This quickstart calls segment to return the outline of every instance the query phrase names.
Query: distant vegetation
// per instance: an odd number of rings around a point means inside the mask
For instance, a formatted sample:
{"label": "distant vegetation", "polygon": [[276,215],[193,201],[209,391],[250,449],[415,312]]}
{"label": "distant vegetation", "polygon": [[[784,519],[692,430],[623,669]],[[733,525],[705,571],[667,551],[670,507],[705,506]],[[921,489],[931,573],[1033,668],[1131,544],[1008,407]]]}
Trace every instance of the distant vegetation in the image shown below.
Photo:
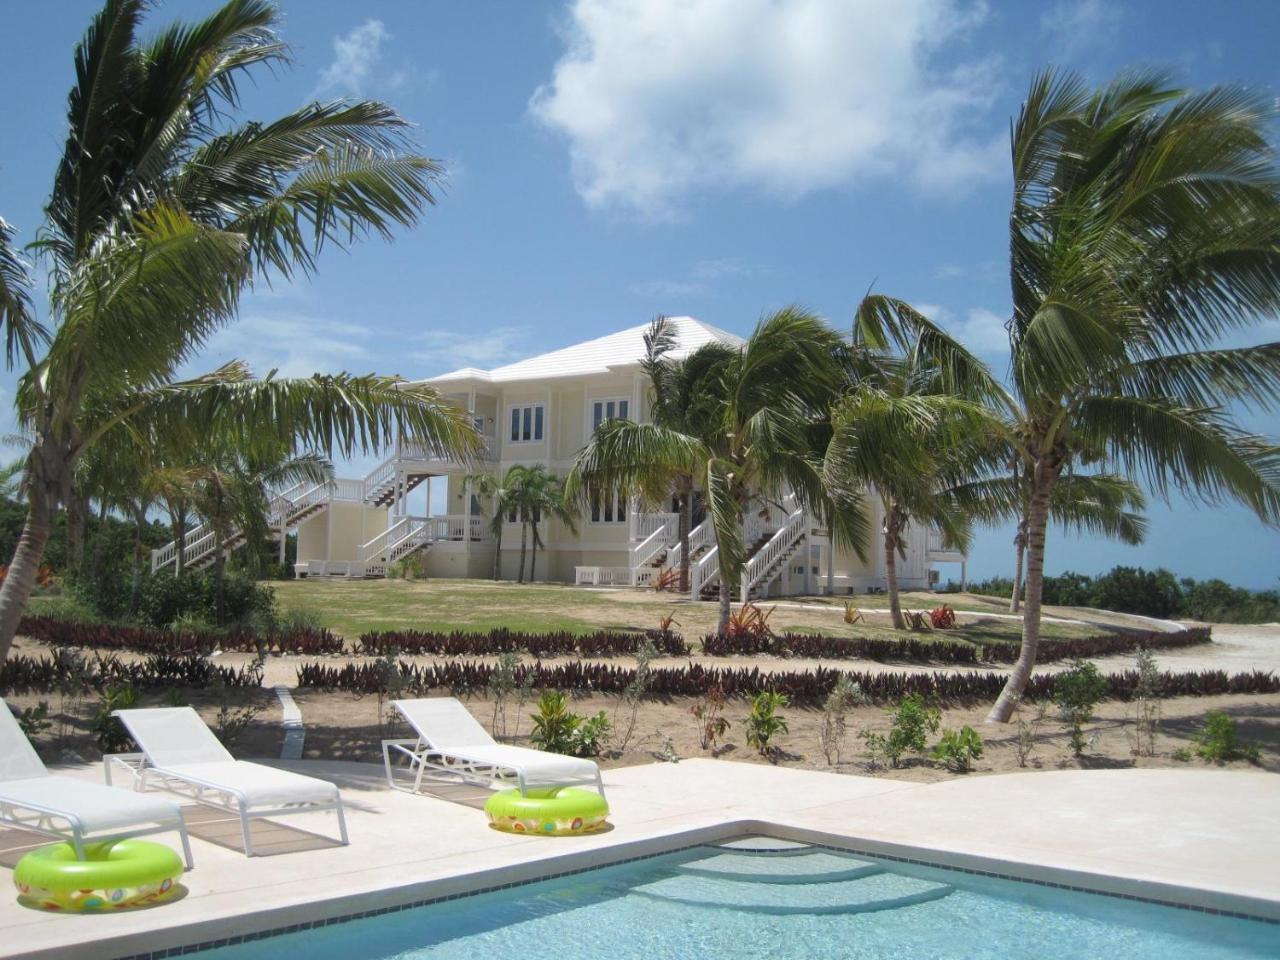
{"label": "distant vegetation", "polygon": [[[1256,623],[1280,621],[1280,589],[1254,590],[1233,586],[1220,579],[1197,580],[1193,578],[1179,578],[1164,568],[1149,570],[1139,567],[1117,566],[1106,573],[1094,576],[1070,572],[1044,578],[1043,603],[1056,605],[1089,607],[1162,618],[1192,619],[1209,622]],[[1012,594],[1013,581],[1003,576],[969,584],[969,592],[1008,598]]]}

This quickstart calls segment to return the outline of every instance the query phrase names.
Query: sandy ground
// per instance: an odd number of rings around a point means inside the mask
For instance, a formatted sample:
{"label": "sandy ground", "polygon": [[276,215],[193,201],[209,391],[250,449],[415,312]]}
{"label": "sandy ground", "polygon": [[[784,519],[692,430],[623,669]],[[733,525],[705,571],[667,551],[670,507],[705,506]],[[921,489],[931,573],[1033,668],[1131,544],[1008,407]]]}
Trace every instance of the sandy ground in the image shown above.
{"label": "sandy ground", "polygon": [[[1018,765],[1018,726],[985,725],[985,705],[944,709],[942,729],[971,725],[985,740],[985,751],[970,774],[957,774],[924,757],[910,756],[899,769],[890,771],[870,765],[858,734],[865,729],[883,733],[889,729],[889,712],[879,707],[861,707],[847,714],[847,734],[838,762],[828,762],[821,745],[822,710],[791,707],[782,711],[790,730],[776,739],[776,755],[767,759],[745,744],[746,701],[730,701],[723,712],[731,725],[721,744],[711,751],[700,747],[698,722],[692,715],[693,698],[643,702],[625,750],[622,741],[631,713],[620,697],[575,697],[570,708],[587,716],[603,710],[611,719],[612,735],[602,763],[609,768],[663,760],[668,738],[678,758],[713,757],[864,775],[888,775],[898,779],[930,781],[962,776],[1064,769],[1204,767],[1198,758],[1188,763],[1174,759],[1175,750],[1196,747],[1191,739],[1207,710],[1223,710],[1237,720],[1241,737],[1261,748],[1261,769],[1280,773],[1280,695],[1257,696],[1180,698],[1163,701],[1155,756],[1134,756],[1135,717],[1133,704],[1103,703],[1087,730],[1089,746],[1082,758],[1072,756],[1066,726],[1052,709],[1041,716],[1033,707],[1024,708],[1019,717],[1035,727],[1034,745],[1025,767]],[[303,691],[295,695],[306,722],[304,758],[378,762],[381,738],[410,735],[405,725],[387,721],[389,710],[383,703],[381,725],[377,697]],[[278,757],[281,741],[278,706],[268,691],[236,694],[235,706],[256,705],[260,711],[256,721],[231,749],[239,756]],[[35,738],[38,749],[48,761],[69,760],[68,750],[87,761],[99,757],[86,728],[93,704],[86,703],[69,723],[67,737],[59,737],[57,727]],[[465,703],[486,728],[512,742],[527,745],[534,703],[508,705],[505,725],[490,699],[475,696]],[[219,705],[206,697],[196,704],[209,724],[214,725]],[[20,708],[45,698],[25,696],[8,698]],[[1230,767],[1255,769],[1239,761]],[[143,705],[161,704],[155,696]]]}

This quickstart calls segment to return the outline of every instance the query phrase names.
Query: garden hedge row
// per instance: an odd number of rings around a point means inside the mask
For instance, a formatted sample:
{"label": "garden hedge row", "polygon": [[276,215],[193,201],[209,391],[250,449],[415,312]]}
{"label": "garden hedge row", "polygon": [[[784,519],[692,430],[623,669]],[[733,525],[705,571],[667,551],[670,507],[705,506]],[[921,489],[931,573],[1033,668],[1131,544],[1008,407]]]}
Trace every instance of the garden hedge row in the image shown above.
{"label": "garden hedge row", "polygon": [[[916,692],[941,703],[990,702],[998,695],[1008,677],[995,673],[870,673],[822,668],[789,672],[763,672],[758,669],[706,667],[692,662],[683,667],[651,669],[647,691],[654,697],[701,696],[717,685],[726,697],[747,697],[768,689],[787,694],[794,702],[815,705],[822,702],[842,674],[858,684],[872,702],[887,703]],[[485,692],[494,671],[489,664],[461,661],[423,665],[399,660],[399,678],[389,682],[377,664],[350,664],[306,663],[297,669],[299,687],[364,694],[389,693],[420,696],[443,688],[458,696]],[[516,679],[538,689],[555,689],[584,694],[619,694],[635,681],[635,670],[606,664],[575,661],[550,667],[539,663],[517,668]],[[1159,697],[1280,693],[1280,676],[1262,671],[1229,675],[1224,670],[1160,674]],[[1136,671],[1107,675],[1109,699],[1131,700],[1139,678]],[[1026,693],[1033,700],[1050,698],[1055,676],[1043,673],[1033,676]]]}
{"label": "garden hedge row", "polygon": [[[748,634],[731,635],[717,634],[703,636],[702,651],[711,656],[768,655],[817,659],[861,659],[972,664],[987,662],[1015,662],[1020,646],[1014,642],[980,645],[915,637],[897,639],[793,634],[772,635]],[[1058,640],[1041,640],[1036,662],[1044,663],[1058,660],[1130,653],[1142,648],[1154,650],[1184,647],[1211,642],[1210,628],[1203,627],[1171,632],[1153,631]]]}
{"label": "garden hedge row", "polygon": [[23,655],[10,655],[0,667],[0,694],[50,693],[60,690],[68,691],[101,690],[109,686],[128,683],[138,688],[177,687],[206,687],[219,682],[229,687],[256,687],[261,685],[261,674],[251,666],[240,668],[219,666],[200,655],[177,656],[153,655],[137,661],[124,661],[113,654],[91,658],[79,658],[77,663],[66,657],[31,657]]}
{"label": "garden hedge row", "polygon": [[327,629],[297,628],[265,634],[244,630],[224,632],[158,629],[147,627],[77,621],[44,616],[24,616],[20,622],[18,633],[55,646],[127,651],[170,656],[207,655],[215,650],[297,654],[310,656],[343,653],[343,640]]}
{"label": "garden hedge row", "polygon": [[407,655],[480,656],[523,651],[537,658],[562,656],[605,657],[635,654],[644,638],[650,640],[663,656],[687,656],[691,652],[684,639],[675,632],[654,630],[641,634],[632,632],[606,631],[580,635],[563,632],[536,634],[500,629],[484,633],[413,631],[384,631],[363,633],[355,647],[355,653],[371,655]]}

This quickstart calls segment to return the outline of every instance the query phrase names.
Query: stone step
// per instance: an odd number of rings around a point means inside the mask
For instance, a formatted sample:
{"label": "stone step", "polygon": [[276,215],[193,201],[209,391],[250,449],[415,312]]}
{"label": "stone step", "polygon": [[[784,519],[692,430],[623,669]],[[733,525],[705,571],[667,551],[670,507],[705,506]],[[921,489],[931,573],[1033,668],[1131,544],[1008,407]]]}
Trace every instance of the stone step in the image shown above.
{"label": "stone step", "polygon": [[632,893],[653,899],[685,905],[773,915],[811,914],[852,914],[900,908],[941,898],[953,891],[951,886],[884,872],[858,879],[824,883],[746,883],[723,879],[688,875],[676,876],[633,888]]}
{"label": "stone step", "polygon": [[883,868],[875,863],[821,850],[811,850],[783,856],[766,855],[750,852],[730,852],[715,854],[681,864],[677,869],[684,874],[713,877],[747,883],[829,883],[860,878],[881,872]]}

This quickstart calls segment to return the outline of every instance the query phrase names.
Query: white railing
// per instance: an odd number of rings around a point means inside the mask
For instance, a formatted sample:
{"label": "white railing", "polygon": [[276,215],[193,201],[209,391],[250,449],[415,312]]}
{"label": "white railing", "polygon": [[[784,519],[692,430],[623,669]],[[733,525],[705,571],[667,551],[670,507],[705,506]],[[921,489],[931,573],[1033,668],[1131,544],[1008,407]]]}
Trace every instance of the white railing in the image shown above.
{"label": "white railing", "polygon": [[659,526],[639,543],[632,547],[630,551],[630,568],[635,569],[645,565],[660,553],[669,547],[672,524],[668,521]]}
{"label": "white railing", "polygon": [[[445,454],[436,447],[426,442],[414,439],[401,440],[397,447],[397,458],[404,460],[410,460],[418,462],[460,463],[458,458]],[[494,437],[483,435],[475,459],[483,461],[491,461],[496,459]]]}
{"label": "white railing", "polygon": [[576,585],[599,586],[620,586],[631,585],[631,568],[621,567],[593,566],[580,566],[575,568],[575,581]]}
{"label": "white railing", "polygon": [[633,540],[646,540],[655,532],[669,528],[673,534],[677,528],[678,520],[678,514],[672,513],[642,513],[638,512],[632,514],[634,521],[631,535]]}
{"label": "white railing", "polygon": [[[752,589],[767,577],[776,576],[779,564],[784,561],[796,544],[804,535],[808,525],[808,519],[803,509],[795,509],[784,524],[773,535],[744,565],[741,580],[741,595],[744,600],[748,598]],[[794,503],[794,497],[790,497],[791,502]]]}
{"label": "white railing", "polygon": [[333,499],[349,502],[364,502],[366,493],[366,484],[364,479],[346,478],[337,478],[332,481],[330,492]]}
{"label": "white railing", "polygon": [[718,545],[716,545],[690,565],[690,596],[696,599],[700,596],[703,589],[717,579],[719,574]]}
{"label": "white railing", "polygon": [[[692,529],[689,536],[689,547],[691,556],[696,554],[704,547],[713,542],[713,533],[710,518],[706,518]],[[667,569],[675,569],[680,565],[681,546],[677,532],[676,542],[669,552],[664,564]]]}

